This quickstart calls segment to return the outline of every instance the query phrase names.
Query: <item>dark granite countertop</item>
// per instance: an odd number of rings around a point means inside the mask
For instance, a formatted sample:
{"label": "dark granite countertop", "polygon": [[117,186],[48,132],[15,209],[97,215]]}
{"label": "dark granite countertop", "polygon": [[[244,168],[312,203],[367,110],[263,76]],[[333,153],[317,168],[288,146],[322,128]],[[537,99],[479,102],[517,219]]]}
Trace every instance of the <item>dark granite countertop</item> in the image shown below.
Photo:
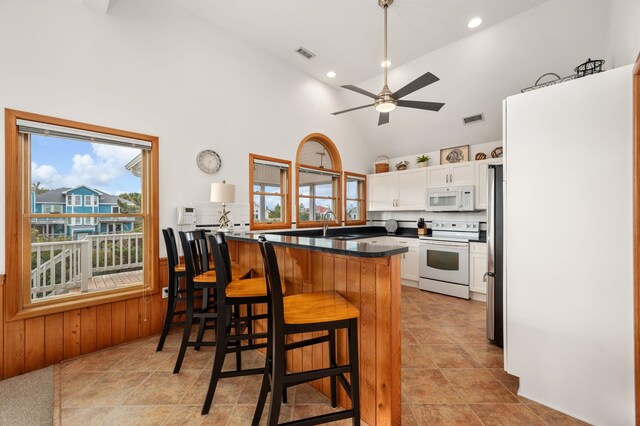
{"label": "dark granite countertop", "polygon": [[[257,242],[259,236],[264,235],[267,240],[275,245],[319,251],[329,253],[356,257],[373,258],[392,256],[408,252],[408,247],[399,245],[373,244],[354,241],[350,241],[346,239],[324,238],[320,236],[290,235],[283,235],[280,233],[253,233],[235,233],[226,235],[229,240]],[[364,234],[360,238],[374,237],[375,235]],[[328,237],[334,237],[337,235],[329,233]],[[341,236],[348,235],[350,237],[355,234],[340,234]]]}

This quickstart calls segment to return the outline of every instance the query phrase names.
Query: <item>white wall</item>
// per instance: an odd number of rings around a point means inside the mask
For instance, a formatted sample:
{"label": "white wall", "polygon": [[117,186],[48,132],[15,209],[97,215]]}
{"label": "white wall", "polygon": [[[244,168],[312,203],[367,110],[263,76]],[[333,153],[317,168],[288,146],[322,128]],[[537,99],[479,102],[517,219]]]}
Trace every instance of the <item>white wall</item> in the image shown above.
{"label": "white wall", "polygon": [[[236,200],[240,203],[248,203],[248,153],[252,152],[294,160],[299,141],[310,132],[323,132],[335,142],[342,155],[344,169],[364,173],[372,155],[349,121],[334,121],[329,113],[340,108],[337,91],[244,43],[223,34],[205,22],[163,0],[129,0],[116,3],[107,16],[95,13],[74,0],[2,0],[0,7],[0,106],[154,135],[160,137],[160,226],[175,225],[175,205],[207,202],[210,182],[224,179],[237,185]],[[217,175],[204,175],[195,165],[195,154],[206,148],[218,151],[224,164]],[[4,222],[4,176],[2,172],[0,179],[0,274],[5,271]],[[0,139],[0,163],[4,165],[4,135]]]}
{"label": "white wall", "polygon": [[631,64],[635,62],[640,52],[640,1],[636,0],[610,0],[609,23],[607,32],[609,48],[609,56],[610,62],[608,68],[613,68]]}
{"label": "white wall", "polygon": [[525,94],[508,98],[506,152],[507,201],[506,206],[506,361],[508,372],[520,377],[520,395],[595,424],[604,425],[634,425],[632,198],[632,70],[629,66]]}

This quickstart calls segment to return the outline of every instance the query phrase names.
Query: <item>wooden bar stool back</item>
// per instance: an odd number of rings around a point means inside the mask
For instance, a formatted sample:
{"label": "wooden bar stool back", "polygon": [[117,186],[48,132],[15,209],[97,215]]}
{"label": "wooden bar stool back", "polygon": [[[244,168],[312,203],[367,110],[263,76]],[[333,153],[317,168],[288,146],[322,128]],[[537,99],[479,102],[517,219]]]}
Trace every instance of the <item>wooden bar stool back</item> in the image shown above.
{"label": "wooden bar stool back", "polygon": [[[359,395],[358,326],[359,311],[337,292],[305,293],[284,297],[276,254],[272,244],[261,237],[261,248],[267,281],[267,289],[271,303],[271,310],[269,331],[271,336],[267,357],[272,359],[270,370],[268,361],[265,367],[262,385],[252,424],[259,425],[268,392],[272,393],[268,416],[268,426],[277,425],[281,406],[281,396],[286,388],[326,377],[330,377],[331,391],[331,405],[337,407],[337,384],[338,380],[352,401],[352,408],[304,419],[288,422],[287,425],[299,424],[312,425],[352,418],[353,425],[360,425]],[[327,342],[329,345],[329,367],[303,372],[287,373],[285,362],[285,351]],[[349,365],[338,365],[336,359],[336,340],[335,335],[337,329],[347,329],[348,339]],[[286,335],[326,331],[327,335],[287,344]],[[350,384],[344,375],[350,373]]]}
{"label": "wooden bar stool back", "polygon": [[176,311],[177,302],[186,302],[185,289],[180,290],[179,279],[186,276],[186,271],[183,264],[179,266],[179,259],[176,241],[174,232],[172,228],[162,229],[167,253],[168,273],[168,304],[162,331],[160,337],[156,350],[161,351],[171,327],[184,325],[184,321],[175,321],[175,317],[186,314],[186,310]]}

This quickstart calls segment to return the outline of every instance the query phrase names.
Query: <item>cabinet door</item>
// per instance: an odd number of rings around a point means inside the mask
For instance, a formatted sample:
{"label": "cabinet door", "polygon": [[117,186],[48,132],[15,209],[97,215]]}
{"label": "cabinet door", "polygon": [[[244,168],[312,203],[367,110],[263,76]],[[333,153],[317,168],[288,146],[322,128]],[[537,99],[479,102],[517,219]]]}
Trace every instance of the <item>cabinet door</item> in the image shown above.
{"label": "cabinet door", "polygon": [[449,181],[450,165],[446,165],[442,166],[437,166],[427,167],[427,186],[430,188],[445,187],[449,185],[448,179]]}
{"label": "cabinet door", "polygon": [[418,258],[419,256],[417,247],[409,247],[409,252],[404,253],[403,266],[403,274],[402,278],[415,281],[419,281],[419,271]]}
{"label": "cabinet door", "polygon": [[487,183],[488,167],[491,164],[501,164],[503,159],[490,159],[477,162],[476,167],[476,182],[475,195],[476,193],[475,208],[478,210],[486,210],[488,206],[488,187]]}
{"label": "cabinet door", "polygon": [[413,210],[426,210],[426,189],[427,181],[425,169],[417,169],[397,173],[397,195],[396,210],[412,211]]}
{"label": "cabinet door", "polygon": [[387,173],[368,175],[367,183],[368,191],[368,211],[389,211],[395,209],[394,202],[396,198],[396,178],[397,173],[391,172],[392,173]]}
{"label": "cabinet door", "polygon": [[475,162],[464,162],[466,163],[451,164],[450,167],[451,168],[450,175],[450,182],[454,185],[475,185]]}
{"label": "cabinet door", "polygon": [[487,269],[487,255],[478,253],[470,253],[470,291],[479,293],[486,294],[486,284],[483,280],[484,274]]}

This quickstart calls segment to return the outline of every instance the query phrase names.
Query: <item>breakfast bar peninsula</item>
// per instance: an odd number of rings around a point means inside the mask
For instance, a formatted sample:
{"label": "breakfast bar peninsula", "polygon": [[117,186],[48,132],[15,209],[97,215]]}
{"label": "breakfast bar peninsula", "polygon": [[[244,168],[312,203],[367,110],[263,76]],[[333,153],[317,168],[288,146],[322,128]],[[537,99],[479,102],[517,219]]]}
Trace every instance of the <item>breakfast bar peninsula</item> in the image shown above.
{"label": "breakfast bar peninsula", "polygon": [[[360,310],[359,328],[360,400],[361,419],[369,425],[401,425],[401,337],[400,314],[401,284],[400,274],[402,254],[408,251],[407,246],[383,245],[326,238],[252,233],[227,234],[232,260],[243,268],[249,267],[254,269],[257,276],[264,276],[264,271],[258,240],[260,234],[273,244],[277,254],[280,272],[286,287],[286,295],[325,291],[337,291]],[[289,351],[287,355],[287,369],[294,372],[328,367],[328,343]],[[337,337],[337,364],[348,364],[347,339],[346,332],[340,332]],[[310,383],[325,395],[330,396],[329,378]],[[338,385],[338,404],[345,407],[349,406],[349,398]],[[306,338],[317,337],[311,332],[308,336],[292,336],[290,342]],[[256,325],[257,329],[265,329],[265,323]],[[264,310],[265,306],[255,306],[256,311]]]}

